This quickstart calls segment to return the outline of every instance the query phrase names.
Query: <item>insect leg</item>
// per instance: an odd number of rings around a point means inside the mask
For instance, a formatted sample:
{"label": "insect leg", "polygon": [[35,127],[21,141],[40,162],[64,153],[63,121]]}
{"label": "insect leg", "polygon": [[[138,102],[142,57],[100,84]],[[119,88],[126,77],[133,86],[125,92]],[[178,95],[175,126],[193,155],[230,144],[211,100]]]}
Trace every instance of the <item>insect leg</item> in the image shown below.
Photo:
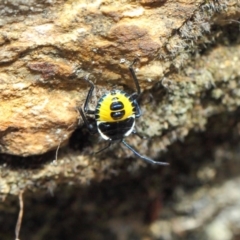
{"label": "insect leg", "polygon": [[97,128],[96,124],[91,124],[87,119],[85,114],[95,114],[95,110],[90,110],[88,105],[90,100],[91,99],[94,88],[94,84],[86,76],[85,80],[90,84],[90,88],[87,95],[84,105],[82,108],[79,108],[79,111],[82,118],[90,133],[94,134],[97,133]]}
{"label": "insect leg", "polygon": [[142,115],[141,109],[140,108],[136,100],[133,102],[135,109],[135,117],[138,118]]}
{"label": "insect leg", "polygon": [[143,134],[138,133],[134,128],[132,132],[132,133],[136,135],[140,138],[143,139],[147,139],[147,137],[142,135]]}
{"label": "insect leg", "polygon": [[82,108],[79,109],[80,113],[80,114],[84,122],[84,123],[87,127],[87,128],[91,134],[94,134],[98,132],[97,128],[96,123],[94,124],[90,123],[87,119],[84,112],[83,112]]}
{"label": "insect leg", "polygon": [[137,94],[140,95],[141,93],[141,91],[139,83],[134,70],[133,67],[133,66],[136,62],[136,61],[140,60],[136,58],[129,67],[129,70],[133,79],[137,90]]}
{"label": "insect leg", "polygon": [[95,87],[92,81],[87,78],[89,77],[86,77],[85,80],[90,84],[90,88],[87,95],[83,108],[83,111],[88,114],[95,114],[95,110],[90,110],[88,105],[90,100],[92,96],[93,91]]}
{"label": "insect leg", "polygon": [[139,153],[128,144],[123,140],[122,139],[122,143],[129,149],[137,156],[143,160],[147,162],[152,164],[163,165],[169,165],[169,163],[165,162],[161,162],[155,161],[147,157],[142,155]]}
{"label": "insect leg", "polygon": [[108,145],[105,147],[94,153],[95,154],[97,154],[109,148],[109,147],[113,144],[109,141]]}

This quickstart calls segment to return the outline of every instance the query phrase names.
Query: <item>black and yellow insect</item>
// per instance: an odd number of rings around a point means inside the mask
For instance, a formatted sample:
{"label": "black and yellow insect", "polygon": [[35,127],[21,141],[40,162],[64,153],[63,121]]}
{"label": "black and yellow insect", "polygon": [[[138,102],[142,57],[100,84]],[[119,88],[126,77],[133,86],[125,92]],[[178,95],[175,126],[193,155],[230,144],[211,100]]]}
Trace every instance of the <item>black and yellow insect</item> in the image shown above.
{"label": "black and yellow insect", "polygon": [[[134,128],[135,124],[135,119],[141,117],[141,111],[137,101],[141,93],[141,91],[133,66],[136,60],[130,65],[129,69],[137,90],[138,91],[130,95],[123,91],[119,90],[113,90],[104,94],[99,100],[95,110],[89,110],[89,102],[92,96],[95,87],[92,81],[86,78],[84,79],[90,84],[90,88],[84,104],[83,108],[80,108],[80,113],[82,117],[84,122],[91,133],[95,133],[99,132],[102,138],[110,142],[105,148],[101,149],[98,153],[110,147],[111,144],[115,142],[121,142],[137,156],[143,160],[150,163],[155,164],[164,165],[168,165],[168,163],[155,161],[154,160],[140,154],[123,139],[133,133],[139,136]],[[94,115],[95,119],[95,124],[91,124],[87,119],[86,114]]]}

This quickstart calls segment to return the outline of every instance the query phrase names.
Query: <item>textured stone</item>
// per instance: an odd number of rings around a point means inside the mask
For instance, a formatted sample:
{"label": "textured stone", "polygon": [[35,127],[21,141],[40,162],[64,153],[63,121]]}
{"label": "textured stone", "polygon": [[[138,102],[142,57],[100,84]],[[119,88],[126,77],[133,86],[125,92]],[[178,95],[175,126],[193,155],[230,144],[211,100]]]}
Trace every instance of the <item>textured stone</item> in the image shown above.
{"label": "textured stone", "polygon": [[[200,5],[202,1],[183,1],[169,2],[143,1],[139,3],[132,3],[113,1],[94,1],[90,3],[82,1],[33,1],[5,2],[0,9],[2,15],[0,40],[1,44],[0,51],[0,86],[2,90],[0,94],[1,103],[0,108],[1,115],[0,128],[0,152],[24,156],[40,154],[57,147],[61,141],[66,141],[77,126],[78,120],[78,113],[75,109],[82,104],[86,95],[86,84],[83,85],[82,78],[90,73],[92,78],[105,89],[106,81],[132,86],[127,68],[129,64],[134,58],[139,57],[141,62],[138,67],[138,73],[142,88],[149,88],[153,85],[152,81],[160,80],[169,69],[170,61],[160,60],[160,55],[167,55],[165,48],[169,39],[174,31],[182,26],[186,20],[191,17]],[[184,11],[184,17],[179,13]]]}
{"label": "textured stone", "polygon": [[[146,164],[140,161],[125,161],[133,156],[133,152],[114,146],[105,154],[89,155],[106,145],[93,137],[89,137],[84,129],[77,129],[78,123],[83,124],[76,107],[83,105],[89,87],[83,79],[87,75],[96,85],[96,91],[91,102],[92,109],[101,95],[114,86],[120,89],[132,89],[133,85],[128,69],[129,64],[137,57],[141,60],[135,66],[137,75],[144,92],[140,100],[143,115],[137,122],[137,129],[149,137],[146,141],[131,136],[126,140],[143,154],[158,160],[176,140],[183,140],[193,131],[204,131],[209,118],[217,114],[235,111],[240,105],[239,78],[240,74],[239,61],[240,56],[239,39],[239,1],[193,1],[189,0],[169,1],[56,1],[33,1],[6,1],[0,7],[1,14],[0,53],[0,136],[1,164],[0,192],[4,198],[8,193],[16,195],[23,189],[35,190],[41,188],[54,192],[55,187],[62,183],[87,185],[92,180],[99,181],[116,176],[122,172],[122,165],[126,164],[126,170],[133,174]],[[69,140],[69,145],[60,152],[56,161],[55,151],[57,147],[65,145]],[[44,153],[51,150],[55,152],[39,156],[30,156]],[[5,155],[7,153],[19,156]]]}

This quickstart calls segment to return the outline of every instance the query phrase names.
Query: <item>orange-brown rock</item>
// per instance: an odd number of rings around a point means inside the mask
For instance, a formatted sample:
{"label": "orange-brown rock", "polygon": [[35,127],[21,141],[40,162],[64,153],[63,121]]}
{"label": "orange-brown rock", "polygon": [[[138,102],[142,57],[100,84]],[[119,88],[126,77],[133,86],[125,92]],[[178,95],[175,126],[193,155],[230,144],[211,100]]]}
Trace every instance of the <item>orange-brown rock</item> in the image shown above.
{"label": "orange-brown rock", "polygon": [[[165,48],[174,31],[182,26],[186,20],[192,17],[201,3],[200,1],[179,1],[171,2],[163,1],[159,4],[153,1],[145,1],[132,3],[112,1],[94,1],[90,3],[83,1],[54,1],[43,3],[38,3],[33,8],[30,2],[21,3],[15,8],[15,4],[6,5],[2,11],[1,30],[0,65],[0,86],[1,90],[0,97],[1,101],[0,108],[1,115],[0,122],[0,152],[25,156],[43,153],[57,147],[59,142],[67,140],[72,132],[77,127],[78,115],[76,108],[82,104],[87,90],[82,83],[82,78],[90,73],[92,78],[97,80],[97,84],[106,85],[106,81],[114,80],[120,84],[128,84],[129,78],[127,67],[134,58],[139,57],[142,64],[139,72],[142,87],[150,88],[153,83],[147,83],[147,79],[153,81],[160,80],[169,69],[170,61],[160,60],[160,56],[167,54]],[[15,16],[10,13],[14,12]]]}

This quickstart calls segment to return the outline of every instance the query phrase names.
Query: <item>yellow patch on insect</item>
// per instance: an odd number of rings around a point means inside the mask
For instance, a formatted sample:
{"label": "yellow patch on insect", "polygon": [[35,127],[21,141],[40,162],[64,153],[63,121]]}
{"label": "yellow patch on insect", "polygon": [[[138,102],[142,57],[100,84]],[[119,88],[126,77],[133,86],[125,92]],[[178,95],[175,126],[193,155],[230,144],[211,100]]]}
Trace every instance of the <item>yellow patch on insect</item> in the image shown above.
{"label": "yellow patch on insect", "polygon": [[[99,117],[98,121],[109,122],[113,122],[122,121],[128,118],[129,117],[134,115],[134,109],[131,101],[128,96],[126,96],[123,92],[119,91],[115,91],[114,93],[110,93],[105,96],[104,97],[101,102],[98,111],[99,109]],[[111,110],[111,104],[115,102],[121,102],[123,105],[123,109],[125,112],[122,118],[120,119],[113,119],[110,113],[117,112],[120,110],[113,111],[115,110]]]}

